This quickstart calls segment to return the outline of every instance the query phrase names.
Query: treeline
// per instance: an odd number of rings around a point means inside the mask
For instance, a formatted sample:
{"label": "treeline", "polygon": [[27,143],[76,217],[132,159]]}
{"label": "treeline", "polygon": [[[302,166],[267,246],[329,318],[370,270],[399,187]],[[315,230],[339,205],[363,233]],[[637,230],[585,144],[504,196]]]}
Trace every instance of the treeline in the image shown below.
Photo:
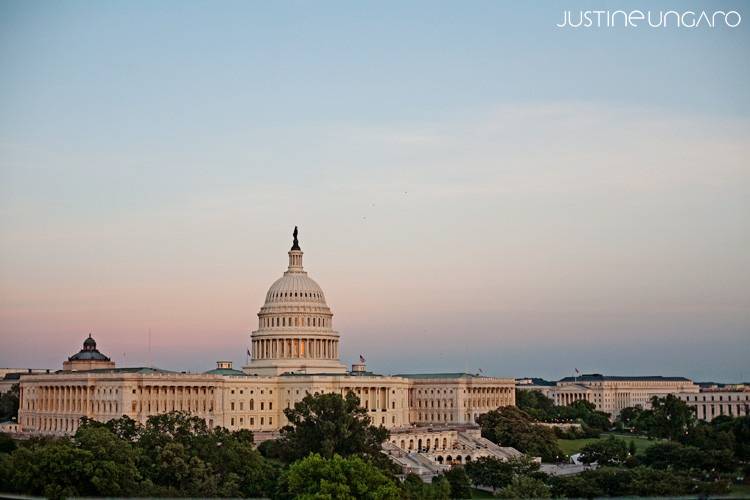
{"label": "treeline", "polygon": [[[623,411],[617,422],[607,424],[604,429],[616,428],[639,433],[654,440],[653,444],[638,454],[633,443],[610,435],[586,446],[581,451],[581,462],[600,466],[575,476],[547,477],[532,468],[513,468],[512,464],[481,459],[465,467],[473,482],[497,489],[499,495],[521,496],[520,489],[524,485],[538,497],[550,495],[560,497],[697,495],[727,493],[735,482],[750,482],[750,417],[718,417],[711,422],[698,421],[692,409],[678,398],[670,395],[663,398],[653,398],[650,409],[633,408]],[[568,431],[557,431],[539,424],[538,414],[545,422],[562,414],[551,408],[551,401],[539,392],[529,397],[523,396],[516,407],[503,407],[483,415],[478,420],[483,436],[500,445],[514,447],[528,455],[540,457],[546,462],[559,462],[568,460],[557,443],[558,437],[567,437]],[[590,422],[598,422],[600,412],[595,412],[589,403],[581,402],[573,409],[579,415],[572,420],[588,427],[587,432],[594,432]],[[596,428],[597,437],[602,429]]]}
{"label": "treeline", "polygon": [[598,411],[593,403],[583,400],[578,400],[567,406],[556,406],[553,400],[543,395],[540,391],[516,390],[516,406],[538,422],[551,423],[574,423],[580,425],[580,429],[563,430],[555,428],[559,438],[573,439],[585,437],[597,437],[612,427],[609,413]]}
{"label": "treeline", "polygon": [[306,397],[293,408],[284,410],[290,424],[283,428],[279,439],[254,445],[252,432],[245,430],[231,432],[221,427],[209,429],[203,419],[181,412],[151,416],[143,426],[126,416],[103,423],[84,419],[73,438],[36,438],[16,443],[8,438],[0,440],[0,492],[40,495],[50,498],[61,498],[73,496],[234,497],[365,499],[442,499],[470,497],[468,476],[460,469],[449,471],[428,485],[412,475],[402,482],[395,476],[398,471],[381,451],[381,443],[389,437],[386,428],[372,426],[370,418],[355,395],[324,394]]}
{"label": "treeline", "polygon": [[16,383],[11,386],[10,390],[0,394],[0,422],[16,418],[19,410],[19,384]]}
{"label": "treeline", "polygon": [[288,422],[278,439],[254,445],[252,432],[245,430],[231,432],[223,428],[208,429],[204,420],[179,411],[152,417],[143,425],[125,417],[102,423],[84,419],[73,438],[38,438],[20,442],[0,438],[0,492],[42,495],[51,498],[75,496],[235,497],[362,499],[442,499],[471,497],[471,486],[490,487],[499,497],[516,498],[677,495],[703,495],[727,493],[732,480],[748,476],[750,417],[717,419],[708,424],[682,418],[685,408],[666,398],[654,402],[649,430],[658,441],[640,454],[622,440],[613,437],[595,442],[582,449],[582,460],[601,466],[575,476],[550,477],[530,457],[541,456],[547,461],[565,460],[553,429],[538,425],[538,420],[517,407],[502,407],[479,418],[483,435],[502,446],[513,446],[528,455],[508,462],[486,457],[451,469],[427,484],[413,474],[400,481],[398,471],[381,450],[381,443],[389,437],[386,428],[374,426],[355,395],[324,394],[307,397],[285,412]]}

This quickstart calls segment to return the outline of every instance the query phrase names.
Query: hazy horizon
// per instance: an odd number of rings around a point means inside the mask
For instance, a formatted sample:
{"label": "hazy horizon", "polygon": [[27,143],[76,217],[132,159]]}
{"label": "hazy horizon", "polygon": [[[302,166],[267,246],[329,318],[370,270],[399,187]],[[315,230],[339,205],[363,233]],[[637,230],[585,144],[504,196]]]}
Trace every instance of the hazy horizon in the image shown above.
{"label": "hazy horizon", "polygon": [[[347,365],[363,353],[369,369],[382,373],[478,371],[495,376],[560,378],[574,373],[686,376],[698,381],[732,382],[750,379],[750,121],[750,15],[737,29],[557,29],[563,10],[592,8],[594,2],[478,3],[409,2],[363,3],[130,2],[124,3],[6,1],[0,4],[0,351],[0,367],[59,368],[90,333],[119,366],[153,365],[171,370],[209,370],[222,358],[241,366],[267,290],[286,268],[292,228],[298,224],[306,271],[322,286],[341,337],[341,361]],[[713,9],[712,3],[676,2],[612,2],[608,8]],[[721,2],[747,15],[744,2]]]}

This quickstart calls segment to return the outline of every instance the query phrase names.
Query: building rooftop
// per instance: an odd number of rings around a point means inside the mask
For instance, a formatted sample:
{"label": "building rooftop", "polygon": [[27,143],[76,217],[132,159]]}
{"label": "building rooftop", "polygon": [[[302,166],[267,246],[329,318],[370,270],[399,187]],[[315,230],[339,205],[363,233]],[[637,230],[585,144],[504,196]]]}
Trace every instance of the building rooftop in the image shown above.
{"label": "building rooftop", "polygon": [[[176,372],[152,367],[124,367],[122,368],[102,368],[87,370],[76,370],[75,373],[131,373],[154,374],[161,373],[159,374],[176,373]],[[55,373],[65,373],[66,371],[62,370]]]}
{"label": "building rooftop", "polygon": [[217,368],[204,372],[205,374],[214,375],[239,376],[247,376],[247,374],[240,370],[235,369],[231,368]]}
{"label": "building rooftop", "polygon": [[608,376],[600,374],[583,374],[576,377],[569,376],[560,380],[560,382],[583,382],[606,381],[665,381],[663,382],[672,381],[690,382],[690,380],[684,377],[652,376]]}
{"label": "building rooftop", "polygon": [[468,378],[482,378],[481,376],[474,374],[467,373],[463,372],[456,372],[452,373],[428,373],[406,374],[396,374],[392,376],[414,379],[445,379]]}
{"label": "building rooftop", "polygon": [[549,381],[545,379],[534,377],[524,377],[516,379],[517,385],[540,386],[555,386],[557,382]]}
{"label": "building rooftop", "polygon": [[314,373],[290,372],[285,372],[278,376],[285,377],[298,377],[321,376],[326,376],[341,377],[348,376],[359,377],[363,376],[376,377],[383,377],[383,374],[378,374],[371,372],[353,372],[337,373],[339,372],[321,373],[318,372]]}

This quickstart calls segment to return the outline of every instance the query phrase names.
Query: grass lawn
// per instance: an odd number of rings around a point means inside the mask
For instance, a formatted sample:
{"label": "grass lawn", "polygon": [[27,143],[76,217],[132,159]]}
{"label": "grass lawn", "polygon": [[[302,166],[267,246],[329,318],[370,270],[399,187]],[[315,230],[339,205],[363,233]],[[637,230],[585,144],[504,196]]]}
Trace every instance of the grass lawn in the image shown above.
{"label": "grass lawn", "polygon": [[729,495],[730,497],[745,498],[750,498],[750,485],[732,485]]}
{"label": "grass lawn", "polygon": [[571,440],[567,439],[558,439],[558,443],[563,452],[569,455],[577,453],[584,447],[589,444],[597,441],[610,435],[623,440],[629,445],[630,441],[634,442],[638,453],[640,453],[644,450],[657,442],[656,440],[648,440],[647,438],[626,434],[606,433],[597,438],[591,438],[575,439]]}

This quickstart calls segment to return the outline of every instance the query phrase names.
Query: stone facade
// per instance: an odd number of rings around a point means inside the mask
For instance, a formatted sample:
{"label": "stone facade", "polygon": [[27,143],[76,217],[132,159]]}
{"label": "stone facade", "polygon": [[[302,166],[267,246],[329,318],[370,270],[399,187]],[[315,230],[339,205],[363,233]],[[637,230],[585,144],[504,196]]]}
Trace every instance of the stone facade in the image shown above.
{"label": "stone facade", "polygon": [[565,377],[552,386],[528,379],[518,379],[516,387],[522,390],[538,390],[554,401],[556,405],[569,405],[576,401],[581,400],[589,401],[595,405],[596,409],[610,414],[611,418],[615,419],[623,408],[639,406],[649,409],[651,398],[655,396],[662,397],[668,394],[694,394],[699,392],[699,386],[690,380],[682,377],[640,376],[608,376],[597,374],[584,374],[577,377]]}
{"label": "stone facade", "polygon": [[701,388],[700,393],[682,393],[677,396],[695,410],[697,418],[701,420],[710,421],[719,416],[724,416],[737,417],[750,415],[750,386],[743,385]]}

